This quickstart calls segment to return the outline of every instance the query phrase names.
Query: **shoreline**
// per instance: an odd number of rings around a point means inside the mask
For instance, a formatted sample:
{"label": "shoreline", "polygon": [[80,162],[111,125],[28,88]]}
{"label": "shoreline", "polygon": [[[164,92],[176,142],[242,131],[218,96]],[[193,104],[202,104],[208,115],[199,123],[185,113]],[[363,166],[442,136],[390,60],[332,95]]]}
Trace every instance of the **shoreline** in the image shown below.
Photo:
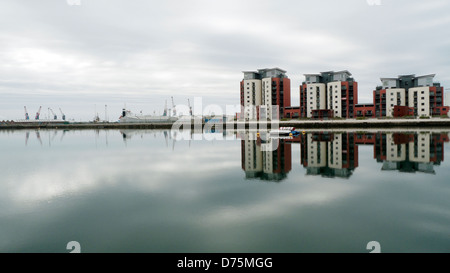
{"label": "shoreline", "polygon": [[[401,128],[450,128],[450,119],[432,118],[434,119],[374,119],[358,120],[354,119],[338,120],[297,120],[279,121],[276,127],[294,127],[298,129],[368,129]],[[16,122],[5,124],[0,124],[0,130],[42,129],[64,129],[69,130],[74,129],[172,129],[175,123],[115,123],[101,122],[97,123],[89,122],[76,122],[72,123],[66,122],[55,122]],[[205,124],[209,128],[238,129],[248,129],[271,128],[271,122],[241,122],[231,121],[233,122],[208,124],[206,123],[195,123],[187,124],[181,123],[175,124],[175,128],[189,128],[194,129],[205,128]]]}

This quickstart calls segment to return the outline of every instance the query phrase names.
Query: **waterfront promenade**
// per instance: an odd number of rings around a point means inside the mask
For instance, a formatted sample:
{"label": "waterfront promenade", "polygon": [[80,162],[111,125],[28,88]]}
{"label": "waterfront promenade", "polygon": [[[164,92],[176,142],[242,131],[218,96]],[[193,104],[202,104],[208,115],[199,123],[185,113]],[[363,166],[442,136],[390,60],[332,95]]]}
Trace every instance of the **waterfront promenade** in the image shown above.
{"label": "waterfront promenade", "polygon": [[[347,128],[351,128],[355,129],[360,128],[414,128],[421,127],[450,128],[450,118],[431,118],[429,119],[370,119],[360,120],[356,119],[328,120],[300,120],[296,119],[279,121],[278,123],[273,123],[277,128],[282,126],[309,129],[313,128],[318,129]],[[0,130],[31,129],[127,129],[160,129],[183,128],[193,128],[206,127],[211,128],[213,124],[199,123],[184,124],[162,123],[128,123],[106,122],[72,122],[9,122],[7,123],[0,123]],[[248,128],[272,128],[271,122],[249,122],[231,121],[226,123],[214,123],[215,128],[231,129]]]}

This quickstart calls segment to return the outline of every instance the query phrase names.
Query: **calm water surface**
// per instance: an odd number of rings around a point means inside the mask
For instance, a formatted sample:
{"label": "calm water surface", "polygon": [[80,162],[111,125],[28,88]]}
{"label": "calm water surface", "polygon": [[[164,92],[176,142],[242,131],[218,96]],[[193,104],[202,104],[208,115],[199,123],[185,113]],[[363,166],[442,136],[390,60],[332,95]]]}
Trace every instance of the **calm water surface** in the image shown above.
{"label": "calm water surface", "polygon": [[369,241],[379,241],[382,252],[450,252],[450,199],[449,132],[423,130],[406,132],[309,132],[297,138],[279,140],[266,138],[264,132],[259,136],[253,131],[196,134],[191,136],[202,140],[188,140],[192,134],[186,132],[180,136],[168,131],[0,131],[0,252],[70,252],[65,248],[69,241],[79,241],[83,252],[370,252],[365,248]]}

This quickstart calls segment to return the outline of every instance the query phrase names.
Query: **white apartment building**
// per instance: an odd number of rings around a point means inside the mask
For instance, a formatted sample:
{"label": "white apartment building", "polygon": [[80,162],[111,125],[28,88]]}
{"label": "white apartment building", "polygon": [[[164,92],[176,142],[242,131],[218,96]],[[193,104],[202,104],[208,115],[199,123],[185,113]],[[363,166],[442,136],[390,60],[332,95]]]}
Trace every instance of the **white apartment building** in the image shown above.
{"label": "white apartment building", "polygon": [[393,117],[394,115],[394,106],[398,105],[399,106],[406,106],[406,90],[403,88],[388,88],[390,89],[386,89],[386,116],[389,117]]}
{"label": "white apartment building", "polygon": [[[257,120],[258,118],[262,120],[273,120],[281,118],[280,115],[280,109],[286,106],[290,106],[290,79],[285,75],[286,71],[278,68],[272,68],[270,69],[260,69],[257,71],[244,71],[244,78],[241,84],[241,103],[242,107],[241,116],[241,120]],[[289,105],[285,105],[284,95],[286,99]]]}
{"label": "white apartment building", "polygon": [[326,85],[323,83],[311,83],[306,85],[307,91],[308,100],[307,105],[307,117],[310,118],[312,117],[312,110],[324,109],[327,107],[326,100]]}
{"label": "white apartment building", "polygon": [[[351,73],[346,70],[336,72],[332,71],[326,72],[322,72],[319,74],[304,74],[305,78],[305,82],[302,83],[300,91],[300,100],[301,116],[310,118],[313,117],[313,110],[331,110],[334,117],[343,117],[341,118],[353,117],[353,108],[357,101],[357,86],[353,87],[354,82],[351,77]],[[348,90],[342,89],[348,86]]]}
{"label": "white apartment building", "polygon": [[254,72],[244,72],[243,89],[243,108],[241,112],[241,118],[248,120],[257,120],[257,106],[261,106],[261,80],[255,78]]}
{"label": "white apartment building", "polygon": [[272,104],[272,93],[271,95],[272,89],[272,79],[270,78],[263,78],[262,81],[262,101],[260,109],[260,118],[263,120],[272,120],[271,117],[273,117]]}
{"label": "white apartment building", "polygon": [[334,111],[334,117],[342,117],[342,102],[341,91],[342,93],[341,86],[341,82],[339,81],[334,81],[336,82],[331,82],[327,84],[328,95],[328,99],[327,108]]}
{"label": "white apartment building", "polygon": [[408,106],[410,107],[414,107],[417,116],[430,116],[431,114],[430,103],[430,88],[427,86],[423,87],[418,87],[410,88],[408,92],[408,97],[409,95],[408,102]]}

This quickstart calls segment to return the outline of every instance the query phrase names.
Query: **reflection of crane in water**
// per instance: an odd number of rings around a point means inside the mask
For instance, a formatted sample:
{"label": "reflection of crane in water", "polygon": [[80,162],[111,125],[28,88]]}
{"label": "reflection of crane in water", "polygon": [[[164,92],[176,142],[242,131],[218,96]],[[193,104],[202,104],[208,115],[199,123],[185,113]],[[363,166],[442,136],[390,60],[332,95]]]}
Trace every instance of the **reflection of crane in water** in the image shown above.
{"label": "reflection of crane in water", "polygon": [[40,132],[38,131],[36,131],[36,136],[39,141],[42,147],[43,144],[40,136]]}
{"label": "reflection of crane in water", "polygon": [[177,132],[176,131],[172,131],[174,132],[173,137],[172,141],[173,139],[172,146],[172,151],[174,151],[175,144],[177,135]]}
{"label": "reflection of crane in water", "polygon": [[[139,135],[141,139],[144,139],[144,135],[149,135],[151,138],[152,134],[154,138],[160,137],[164,137],[165,144],[168,149],[169,147],[169,142],[171,141],[172,150],[174,150],[177,139],[179,134],[177,131],[173,130],[159,130],[155,131],[155,130],[146,131],[136,130],[137,131],[131,130],[120,130],[123,140],[126,146],[128,140],[134,137],[139,137]],[[190,147],[190,143],[189,141],[189,145]]]}
{"label": "reflection of crane in water", "polygon": [[67,131],[68,130],[63,130],[62,136],[61,136],[60,141],[61,143],[63,139]]}
{"label": "reflection of crane in water", "polygon": [[168,136],[167,131],[164,131],[164,135],[166,144],[166,147],[168,147]]}
{"label": "reflection of crane in water", "polygon": [[[35,131],[36,137],[38,140],[41,146],[43,145],[42,138],[41,140],[40,132],[37,130]],[[25,134],[25,146],[27,146],[29,141],[30,136],[30,132],[28,130]]]}
{"label": "reflection of crane in water", "polygon": [[27,131],[26,134],[26,138],[25,143],[26,147],[29,139],[30,133],[30,132]]}

